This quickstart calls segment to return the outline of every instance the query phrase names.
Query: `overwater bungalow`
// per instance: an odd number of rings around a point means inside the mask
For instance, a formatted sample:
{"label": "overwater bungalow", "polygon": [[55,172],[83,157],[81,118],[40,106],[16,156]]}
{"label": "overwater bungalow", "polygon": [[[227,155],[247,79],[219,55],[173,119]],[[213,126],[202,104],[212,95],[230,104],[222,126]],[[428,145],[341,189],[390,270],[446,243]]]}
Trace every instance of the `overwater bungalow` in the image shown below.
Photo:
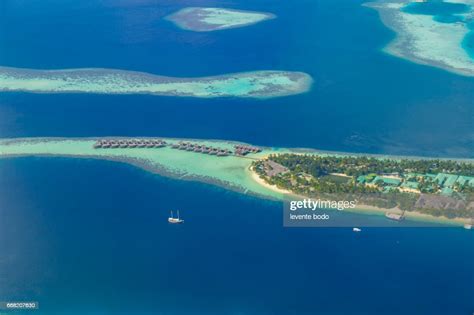
{"label": "overwater bungalow", "polygon": [[239,152],[241,156],[242,155],[245,155],[249,153],[256,153],[261,152],[261,149],[257,147],[242,145],[235,145],[234,148],[236,149],[236,153]]}
{"label": "overwater bungalow", "polygon": [[98,144],[98,146],[93,146],[96,148],[109,148],[110,146],[110,144],[108,140],[100,140],[95,144]]}
{"label": "overwater bungalow", "polygon": [[240,156],[244,156],[248,154],[250,152],[244,149],[239,149],[235,151],[235,154]]}
{"label": "overwater bungalow", "polygon": [[166,142],[162,140],[158,139],[154,139],[156,140],[153,140],[154,146],[160,148],[158,147],[162,147],[166,146]]}

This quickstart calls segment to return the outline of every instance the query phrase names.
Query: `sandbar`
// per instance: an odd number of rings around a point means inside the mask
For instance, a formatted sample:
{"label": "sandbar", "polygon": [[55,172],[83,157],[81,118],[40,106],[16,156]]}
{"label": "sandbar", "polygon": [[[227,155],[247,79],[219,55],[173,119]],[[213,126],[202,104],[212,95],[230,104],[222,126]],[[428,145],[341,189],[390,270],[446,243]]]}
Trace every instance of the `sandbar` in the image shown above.
{"label": "sandbar", "polygon": [[164,18],[170,21],[182,29],[198,32],[207,32],[248,26],[266,20],[272,19],[276,17],[274,14],[263,12],[248,11],[222,8],[202,7],[187,7]]}

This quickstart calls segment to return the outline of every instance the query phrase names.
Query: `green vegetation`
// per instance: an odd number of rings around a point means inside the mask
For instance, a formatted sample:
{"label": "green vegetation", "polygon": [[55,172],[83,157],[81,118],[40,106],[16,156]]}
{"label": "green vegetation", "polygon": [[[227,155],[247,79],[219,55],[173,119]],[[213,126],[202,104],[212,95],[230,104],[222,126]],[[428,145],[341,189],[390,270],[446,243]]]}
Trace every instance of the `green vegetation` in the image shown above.
{"label": "green vegetation", "polygon": [[[472,212],[467,209],[474,206],[474,163],[446,160],[424,159],[395,159],[349,156],[325,156],[290,154],[269,155],[268,160],[261,160],[253,163],[254,170],[268,183],[301,195],[312,197],[348,198],[357,199],[360,203],[385,208],[397,207],[409,211],[415,210],[435,215],[445,215],[449,217],[470,217]],[[279,165],[280,171],[274,172],[275,165]]]}
{"label": "green vegetation", "polygon": [[321,174],[336,173],[343,173],[350,176],[356,176],[369,174],[406,173],[416,173],[420,174],[427,173],[436,174],[441,173],[445,173],[469,176],[474,176],[474,164],[449,160],[427,159],[386,159],[370,157],[344,156],[321,156],[290,154],[282,154],[278,155],[271,155],[269,159],[296,171],[301,171],[312,175],[318,178]]}

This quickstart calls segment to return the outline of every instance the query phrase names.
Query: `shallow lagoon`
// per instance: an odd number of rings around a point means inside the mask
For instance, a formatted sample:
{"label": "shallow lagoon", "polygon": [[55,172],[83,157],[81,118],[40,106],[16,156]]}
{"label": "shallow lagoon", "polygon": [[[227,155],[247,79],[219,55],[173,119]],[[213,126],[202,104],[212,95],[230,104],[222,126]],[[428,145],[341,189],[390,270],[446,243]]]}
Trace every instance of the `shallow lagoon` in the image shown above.
{"label": "shallow lagoon", "polygon": [[86,69],[48,70],[40,70],[0,67],[0,91],[15,91],[45,93],[85,93],[108,94],[146,94],[170,96],[202,97],[206,98],[219,97],[243,97],[266,98],[284,96],[306,92],[311,88],[312,80],[310,76],[304,73],[298,72],[270,71],[259,71],[198,78],[183,78],[167,77],[146,73],[109,69]]}
{"label": "shallow lagoon", "polygon": [[474,60],[466,49],[465,41],[470,32],[469,26],[463,21],[470,21],[474,15],[474,11],[471,0],[461,0],[457,2],[432,1],[422,2],[398,1],[389,1],[382,0],[366,4],[379,11],[382,21],[397,33],[396,38],[385,47],[385,51],[395,56],[419,63],[441,68],[461,75],[474,76]]}

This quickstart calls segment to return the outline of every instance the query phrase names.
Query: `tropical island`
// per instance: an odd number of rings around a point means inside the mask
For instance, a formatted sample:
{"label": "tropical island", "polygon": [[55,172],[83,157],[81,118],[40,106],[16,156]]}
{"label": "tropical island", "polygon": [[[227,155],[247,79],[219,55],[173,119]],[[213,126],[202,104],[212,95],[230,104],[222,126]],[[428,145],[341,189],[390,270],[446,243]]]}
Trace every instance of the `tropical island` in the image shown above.
{"label": "tropical island", "polygon": [[384,48],[385,52],[395,56],[409,60],[413,62],[441,68],[448,71],[467,76],[474,76],[474,52],[472,48],[474,17],[474,0],[440,1],[381,0],[368,3],[364,5],[377,10],[383,23],[396,33],[396,37]]}
{"label": "tropical island", "polygon": [[0,67],[0,91],[18,91],[38,93],[87,93],[110,94],[145,94],[171,96],[210,98],[222,97],[267,98],[286,96],[303,93],[309,90],[312,84],[312,77],[302,72],[278,71],[256,71],[205,77],[183,78],[161,76],[140,72],[98,68],[55,70],[41,70]]}
{"label": "tropical island", "polygon": [[207,32],[242,27],[258,23],[259,22],[275,18],[276,16],[270,13],[248,11],[222,8],[202,7],[187,7],[164,18],[174,23],[174,24],[183,29],[198,32]]}
{"label": "tropical island", "polygon": [[369,207],[383,214],[388,208],[406,209],[410,217],[417,218],[447,222],[468,223],[472,217],[474,182],[474,160],[458,160],[403,158],[328,153],[311,150],[304,153],[297,149],[265,148],[234,142],[215,140],[190,140],[163,138],[138,138],[108,137],[104,138],[29,138],[0,140],[0,158],[13,158],[31,156],[101,159],[131,164],[151,172],[184,180],[200,181],[243,193],[276,200],[286,200],[301,196],[357,197],[358,201],[358,211],[365,212]]}
{"label": "tropical island", "polygon": [[252,168],[266,183],[295,194],[315,198],[330,198],[334,200],[356,199],[360,203],[384,209],[396,209],[406,211],[415,211],[435,216],[444,216],[450,218],[461,218],[472,219],[474,209],[474,163],[462,161],[433,159],[401,159],[360,156],[331,155],[325,156],[310,154],[283,153],[285,154],[271,154],[267,158],[252,162]]}

